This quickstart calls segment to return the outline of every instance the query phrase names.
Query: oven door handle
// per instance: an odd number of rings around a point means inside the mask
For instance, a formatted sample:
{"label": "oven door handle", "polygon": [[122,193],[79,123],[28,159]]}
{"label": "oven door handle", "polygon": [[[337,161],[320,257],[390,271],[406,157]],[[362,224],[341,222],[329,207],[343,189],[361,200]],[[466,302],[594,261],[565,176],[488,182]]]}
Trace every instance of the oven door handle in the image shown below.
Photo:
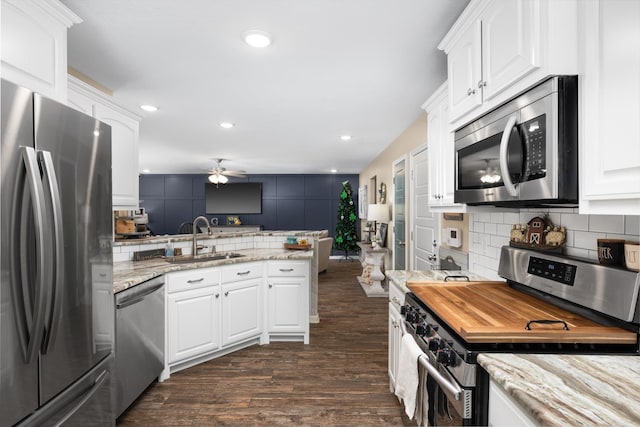
{"label": "oven door handle", "polygon": [[[431,377],[441,388],[445,389],[458,401],[462,400],[463,390],[456,384],[451,382],[442,375],[430,362],[427,354],[423,353],[418,357],[418,362],[426,369]],[[408,333],[406,327],[404,318],[400,323],[400,324],[403,335]]]}
{"label": "oven door handle", "polygon": [[510,177],[508,165],[508,154],[509,138],[512,130],[516,124],[517,116],[511,116],[508,120],[502,135],[500,146],[500,153],[499,158],[502,178],[504,186],[508,194],[513,197],[517,197],[517,191],[515,186]]}

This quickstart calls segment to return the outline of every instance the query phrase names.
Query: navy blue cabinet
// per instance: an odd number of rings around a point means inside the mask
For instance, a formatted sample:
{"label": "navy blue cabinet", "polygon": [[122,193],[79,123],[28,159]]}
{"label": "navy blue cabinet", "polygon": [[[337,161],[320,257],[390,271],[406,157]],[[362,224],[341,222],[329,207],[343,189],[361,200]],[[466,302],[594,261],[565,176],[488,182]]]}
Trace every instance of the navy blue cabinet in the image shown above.
{"label": "navy blue cabinet", "polygon": [[[263,226],[263,230],[318,230],[327,229],[333,235],[337,220],[337,210],[343,181],[349,180],[354,191],[354,201],[357,205],[358,175],[249,175],[245,178],[230,177],[230,182],[262,182],[262,214],[239,215],[243,224]],[[144,207],[149,216],[149,227],[155,235],[176,234],[181,222],[188,222],[200,215],[205,215],[205,185],[208,181],[206,174],[173,174],[169,175],[140,175],[140,206]],[[226,216],[218,216],[206,215],[209,219],[217,217],[220,224],[226,224]]]}

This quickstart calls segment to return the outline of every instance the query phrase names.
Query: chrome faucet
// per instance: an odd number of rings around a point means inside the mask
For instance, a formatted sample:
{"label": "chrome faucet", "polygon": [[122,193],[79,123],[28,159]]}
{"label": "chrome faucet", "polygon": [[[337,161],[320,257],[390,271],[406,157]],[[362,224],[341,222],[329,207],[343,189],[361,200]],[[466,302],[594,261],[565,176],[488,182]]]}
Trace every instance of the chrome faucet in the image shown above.
{"label": "chrome faucet", "polygon": [[208,235],[211,235],[211,229],[209,221],[205,216],[200,216],[196,218],[195,218],[193,222],[193,232],[192,251],[192,255],[195,256],[197,255],[197,242],[196,237],[198,228],[197,227],[197,223],[202,220],[204,221],[207,227],[208,233]]}

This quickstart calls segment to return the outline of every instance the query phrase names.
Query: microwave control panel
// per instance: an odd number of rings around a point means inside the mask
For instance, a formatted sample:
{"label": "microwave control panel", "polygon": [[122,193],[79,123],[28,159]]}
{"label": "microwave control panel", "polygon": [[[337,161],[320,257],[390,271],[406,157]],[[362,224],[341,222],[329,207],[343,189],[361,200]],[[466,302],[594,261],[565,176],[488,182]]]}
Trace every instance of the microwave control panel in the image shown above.
{"label": "microwave control panel", "polygon": [[532,180],[542,178],[546,175],[546,146],[545,142],[546,128],[546,116],[542,115],[522,123],[521,128],[525,136],[526,156],[526,161],[524,167],[524,175],[527,180]]}
{"label": "microwave control panel", "polygon": [[555,261],[548,260],[531,256],[529,261],[527,272],[530,274],[555,281],[573,287],[576,273],[576,266]]}

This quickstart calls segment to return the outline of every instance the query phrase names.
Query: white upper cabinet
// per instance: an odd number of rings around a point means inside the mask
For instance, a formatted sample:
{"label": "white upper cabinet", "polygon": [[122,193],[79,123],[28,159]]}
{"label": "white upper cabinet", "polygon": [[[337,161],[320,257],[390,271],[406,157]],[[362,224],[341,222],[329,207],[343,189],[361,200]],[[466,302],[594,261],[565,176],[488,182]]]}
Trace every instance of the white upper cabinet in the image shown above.
{"label": "white upper cabinet", "polygon": [[580,2],[581,34],[580,127],[580,173],[581,181],[579,210],[581,214],[613,214],[640,215],[640,2],[632,0],[585,0]]}
{"label": "white upper cabinet", "polygon": [[447,117],[449,108],[447,94],[447,82],[444,82],[422,106],[428,114],[427,123],[427,132],[429,153],[428,158],[429,169],[428,178],[428,203],[430,211],[445,212],[462,212],[466,211],[466,205],[454,203],[455,178],[455,156],[454,133],[449,130]]}
{"label": "white upper cabinet", "polygon": [[547,77],[554,74],[577,74],[577,6],[575,0],[472,0],[438,47],[448,55],[449,109],[448,121],[453,129],[458,128],[476,118]]}
{"label": "white upper cabinet", "polygon": [[117,103],[114,99],[72,76],[69,76],[69,86],[68,105],[98,119],[111,126],[112,136],[112,180],[113,210],[126,210],[137,209],[139,204],[139,188],[138,153],[139,125],[140,117]]}
{"label": "white upper cabinet", "polygon": [[67,29],[82,20],[57,0],[1,0],[1,30],[2,78],[28,88],[65,104],[67,96]]}

